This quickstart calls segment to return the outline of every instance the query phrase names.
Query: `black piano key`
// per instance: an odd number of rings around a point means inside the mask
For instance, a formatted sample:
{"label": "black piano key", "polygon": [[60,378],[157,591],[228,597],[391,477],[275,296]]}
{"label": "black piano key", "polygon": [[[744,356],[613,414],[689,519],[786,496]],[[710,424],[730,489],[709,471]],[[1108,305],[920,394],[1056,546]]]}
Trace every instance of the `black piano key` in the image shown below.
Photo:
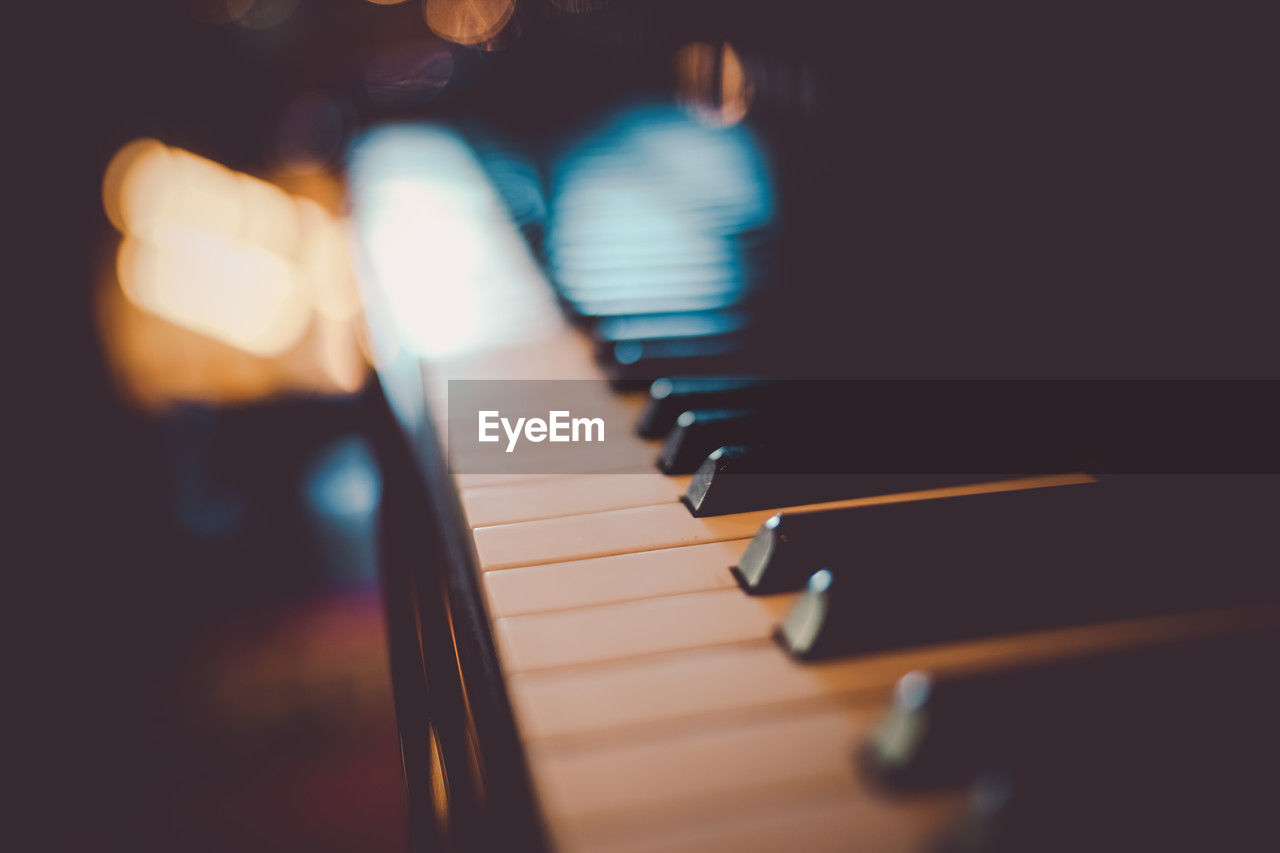
{"label": "black piano key", "polygon": [[[737,291],[730,282],[708,283],[697,287],[691,286],[681,278],[662,284],[655,283],[650,287],[590,288],[573,288],[561,287],[558,292],[562,298],[574,304],[592,303],[601,306],[612,304],[629,304],[636,300],[643,300],[652,304],[665,304],[696,297],[720,300],[731,299],[735,301],[710,305],[711,309],[732,307],[739,304],[736,298]],[[676,307],[676,311],[687,311]],[[650,313],[646,312],[627,312],[632,313]],[[651,313],[663,313],[659,310]]]}
{"label": "black piano key", "polygon": [[649,387],[657,378],[750,368],[763,362],[760,350],[749,343],[742,335],[732,334],[685,338],[663,338],[614,342],[597,358],[614,387]]}
{"label": "black piano key", "polygon": [[637,425],[638,434],[647,438],[659,438],[667,435],[674,426],[679,415],[688,410],[739,408],[764,402],[771,392],[777,392],[778,382],[759,378],[724,376],[661,377],[650,385],[648,404]]}
{"label": "black piano key", "polygon": [[[802,589],[816,569],[840,564],[857,553],[859,524],[867,520],[866,512],[880,508],[854,507],[843,509],[782,513],[769,519],[753,537],[733,571],[743,589],[753,594],[767,594]],[[1002,478],[997,475],[892,475],[872,474],[849,478],[863,483],[863,495],[886,494],[978,482],[993,482]],[[969,500],[978,495],[935,499],[944,501]],[[703,465],[688,491],[693,492],[698,477],[706,469]],[[1050,488],[1075,488],[1094,484],[1085,483]]]}
{"label": "black piano key", "polygon": [[886,790],[913,791],[959,784],[973,778],[984,766],[1013,766],[1026,760],[1052,758],[1054,752],[1095,748],[1102,738],[1113,735],[1121,723],[1141,725],[1147,715],[1185,715],[1188,726],[1193,716],[1205,720],[1219,709],[1196,707],[1196,702],[1210,702],[1228,714],[1238,714],[1223,697],[1242,698],[1259,687],[1253,677],[1275,649],[1280,610],[1241,610],[1239,623],[1204,625],[1204,633],[1151,646],[1098,652],[1084,657],[996,671],[939,675],[915,671],[898,680],[892,708],[858,751],[858,763],[874,782]]}
{"label": "black piano key", "polygon": [[737,445],[718,448],[709,455],[697,469],[682,500],[694,516],[703,517],[818,501],[836,499],[847,495],[850,477],[844,475],[780,474],[776,470],[758,471],[753,461],[762,448]]}
{"label": "black piano key", "polygon": [[[1001,390],[983,386],[976,391],[959,385],[860,382],[846,383],[777,379],[757,403],[711,403],[698,408],[758,408],[762,413],[762,428],[755,442],[770,447],[790,464],[775,463],[780,473],[1007,473],[1080,470],[1090,459],[1091,442],[1068,430],[1064,439],[1058,410],[1031,405],[1029,412],[1011,404]],[[794,375],[791,361],[798,353],[781,354],[767,341],[754,353],[767,356],[762,363],[773,378]]]}
{"label": "black piano key", "polygon": [[730,445],[766,444],[785,447],[828,444],[833,447],[849,438],[840,418],[834,412],[842,411],[836,402],[812,396],[822,390],[814,383],[781,383],[764,392],[767,396],[758,403],[727,409],[694,409],[681,413],[666,440],[658,463],[661,470],[671,474],[694,473],[713,450]]}
{"label": "black piano key", "polygon": [[[1280,826],[1273,817],[1277,789],[1269,771],[1279,759],[1273,744],[1224,762],[1193,761],[1182,765],[1177,759],[1187,741],[1198,737],[1213,738],[1218,733],[1194,731],[1166,743],[1169,755],[1144,764],[1088,753],[1098,762],[1092,766],[1052,764],[1018,775],[1002,770],[984,772],[975,785],[968,810],[938,848],[949,853],[1020,853],[1024,851],[1126,853],[1139,850],[1180,851],[1195,853],[1211,850],[1274,850],[1280,848]],[[1267,742],[1265,733],[1254,742]]]}
{"label": "black piano key", "polygon": [[729,309],[742,302],[738,294],[705,293],[700,294],[675,295],[667,297],[640,295],[614,298],[586,297],[571,299],[564,297],[566,309],[575,317],[588,320],[646,314],[655,315],[664,313],[681,314]]}
{"label": "black piano key", "polygon": [[597,322],[590,331],[591,337],[598,347],[619,342],[663,338],[683,338],[740,333],[747,329],[750,321],[748,315],[743,312],[724,311],[630,316],[608,318]]}
{"label": "black piano key", "polygon": [[[726,446],[712,452],[696,471],[682,500],[694,516],[700,517],[905,492],[1000,479],[991,475],[961,475],[811,473],[825,469],[833,472],[846,470],[843,448],[837,445],[821,444],[807,449],[775,449],[763,446]],[[811,561],[808,572],[794,574],[789,586],[768,590],[798,589],[815,566]]]}
{"label": "black piano key", "polygon": [[741,348],[745,343],[738,333],[728,334],[676,336],[672,337],[638,338],[599,342],[595,348],[595,360],[608,369],[642,360],[653,362],[663,358],[680,359],[701,357],[707,354],[713,355]]}
{"label": "black piano key", "polygon": [[998,493],[862,508],[846,516],[845,549],[840,558],[815,576],[779,628],[779,640],[797,658],[819,658],[1242,602],[1276,599],[1280,556],[1274,518],[1280,516],[1280,495],[1271,476],[1195,477],[1149,476],[1110,479],[1094,484]]}
{"label": "black piano key", "polygon": [[1024,736],[1025,745],[992,762],[978,776],[969,811],[944,849],[998,853],[1029,850],[1063,851],[1094,850],[1260,850],[1280,847],[1280,826],[1274,821],[1274,802],[1280,791],[1274,768],[1280,763],[1280,735],[1274,722],[1280,717],[1280,694],[1268,674],[1277,650],[1273,639],[1252,650],[1200,659],[1182,667],[1159,666],[1155,679],[1142,669],[1113,689],[1065,702],[1038,719],[1033,738]]}
{"label": "black piano key", "polygon": [[747,409],[696,409],[681,413],[664,442],[657,464],[662,471],[669,474],[692,473],[711,452],[723,446],[753,439],[765,429],[766,418],[760,411]]}

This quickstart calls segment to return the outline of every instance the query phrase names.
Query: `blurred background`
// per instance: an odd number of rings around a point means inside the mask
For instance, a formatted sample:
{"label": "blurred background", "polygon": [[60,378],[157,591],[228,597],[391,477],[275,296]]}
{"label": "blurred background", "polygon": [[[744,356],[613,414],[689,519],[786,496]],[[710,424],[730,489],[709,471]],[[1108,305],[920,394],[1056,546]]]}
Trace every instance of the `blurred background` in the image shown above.
{"label": "blurred background", "polygon": [[[27,242],[45,324],[32,330],[47,359],[36,376],[41,401],[32,489],[39,516],[37,582],[55,615],[35,613],[30,631],[44,638],[26,658],[38,688],[31,696],[32,793],[53,809],[31,836],[44,846],[140,850],[402,850],[406,844],[402,783],[376,560],[376,521],[384,483],[373,446],[374,390],[350,243],[343,156],[364,128],[422,117],[457,127],[484,154],[515,217],[537,247],[545,212],[541,189],[555,151],[607,106],[639,100],[683,101],[707,128],[741,121],[749,98],[738,56],[721,35],[733,4],[560,0],[134,0],[109,4],[46,4],[26,61],[35,123],[17,170],[32,186],[43,227]],[[812,117],[818,94],[802,67],[782,68],[772,91],[778,113]],[[755,33],[783,11],[762,4],[744,17]]]}
{"label": "blurred background", "polygon": [[[37,609],[22,658],[33,673],[30,790],[55,807],[36,837],[127,850],[403,850],[403,795],[373,539],[384,480],[373,445],[373,386],[351,242],[343,158],[367,127],[423,118],[455,127],[476,149],[534,250],[561,274],[546,223],[625,244],[634,219],[554,217],[547,187],[574,201],[573,165],[651,154],[655,131],[678,156],[653,173],[676,186],[704,188],[742,248],[706,292],[736,297],[759,279],[789,341],[835,335],[856,375],[937,375],[938,354],[956,375],[1273,376],[1276,363],[1266,268],[1254,263],[1266,192],[1256,165],[1272,158],[1259,28],[1201,24],[1195,10],[1137,3],[1057,12],[870,3],[793,4],[726,0],[131,0],[109,3],[49,3],[16,11],[18,120],[10,124],[11,172],[33,200],[15,211],[18,289],[38,302],[16,370],[37,387],[36,403],[18,409],[39,450],[14,454],[35,469],[27,504],[37,509],[35,582],[50,616]],[[710,144],[686,128],[735,129]],[[1202,311],[1209,288],[1223,311]]]}

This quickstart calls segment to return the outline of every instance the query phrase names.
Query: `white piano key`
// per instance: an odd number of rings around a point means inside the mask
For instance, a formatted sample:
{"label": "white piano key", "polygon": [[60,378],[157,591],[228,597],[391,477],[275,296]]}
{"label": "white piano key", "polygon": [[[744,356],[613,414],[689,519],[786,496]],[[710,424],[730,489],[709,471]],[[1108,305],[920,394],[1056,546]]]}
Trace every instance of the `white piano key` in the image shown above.
{"label": "white piano key", "polygon": [[[561,517],[476,528],[474,536],[481,569],[488,570],[579,559],[751,537],[763,522],[782,508],[706,518],[694,518],[682,504],[637,507],[591,514],[585,517]],[[794,511],[863,506],[948,497],[985,492],[1089,482],[1093,478],[1082,474],[1068,474],[959,486],[785,508]]]}
{"label": "white piano key", "polygon": [[724,818],[798,807],[807,799],[825,800],[832,792],[843,792],[868,822],[880,818],[876,833],[889,832],[901,841],[912,824],[928,817],[930,826],[961,806],[960,796],[926,798],[925,808],[896,809],[864,788],[852,759],[853,750],[878,718],[883,706],[844,704],[670,736],[662,736],[584,750],[531,750],[530,761],[546,810],[570,848],[607,845],[611,839],[654,837],[654,829],[695,831],[700,827],[722,825]]}
{"label": "white piano key", "polygon": [[728,569],[742,553],[749,540],[739,539],[702,545],[492,571],[482,575],[491,617],[496,618],[708,590],[736,588],[736,583]]}
{"label": "white piano key", "polygon": [[833,707],[788,715],[734,726],[705,728],[692,733],[641,739],[589,749],[531,749],[528,756],[548,813],[557,817],[575,817],[628,810],[644,812],[656,805],[730,796],[740,790],[824,777],[835,781],[849,776],[852,771],[851,755],[859,738],[875,723],[875,708]]}
{"label": "white piano key", "polygon": [[[505,473],[509,468],[529,475],[572,475],[653,474],[660,443],[650,440],[642,440],[629,433],[637,418],[592,410],[588,414],[605,418],[610,430],[608,444],[598,444],[581,454],[568,445],[543,441],[535,444],[520,438],[512,461],[508,462],[500,444],[489,445],[483,450],[463,444],[448,447],[449,470],[456,474]],[[477,424],[468,422],[464,427],[473,434]],[[628,434],[617,436],[620,430],[627,430]]]}
{"label": "white piano key", "polygon": [[556,518],[478,528],[474,534],[481,570],[489,570],[659,549],[749,537],[771,513],[765,512],[696,520],[681,504],[666,504],[609,511],[590,515]]}
{"label": "white piano key", "polygon": [[625,731],[646,732],[764,707],[809,703],[840,695],[887,695],[897,678],[914,669],[961,672],[1098,653],[1103,650],[1250,628],[1275,618],[1277,607],[1214,610],[1197,616],[1167,616],[1053,630],[807,664],[795,662],[771,641],[695,649],[654,657],[615,661],[596,666],[510,675],[507,689],[525,741],[576,741],[624,736]]}
{"label": "white piano key", "polygon": [[[603,380],[605,376],[592,357],[592,343],[577,330],[565,323],[558,323],[545,329],[534,338],[522,341],[497,342],[448,358],[437,359],[422,364],[427,398],[437,401],[435,409],[442,414],[448,409],[437,402],[442,399],[447,400],[448,390],[447,383],[451,380],[509,380],[580,379]],[[622,396],[616,396],[614,405],[635,405]],[[602,397],[609,394],[607,384],[600,383]]]}
{"label": "white piano key", "polygon": [[519,484],[502,485],[462,492],[460,496],[469,524],[474,527],[591,513],[625,508],[678,502],[688,484],[689,477],[666,477],[656,472],[628,474],[585,474]]}
{"label": "white piano key", "polygon": [[768,638],[795,595],[750,597],[735,588],[693,593],[568,610],[499,618],[493,625],[504,672],[513,673],[594,662],[703,646]]}
{"label": "white piano key", "polygon": [[574,475],[552,474],[491,474],[469,473],[453,473],[453,481],[461,493],[476,489],[487,488],[500,485],[509,485],[551,481]]}
{"label": "white piano key", "polygon": [[939,830],[957,819],[963,808],[962,797],[952,792],[902,798],[885,798],[868,791],[854,779],[770,791],[767,795],[745,796],[735,808],[716,810],[704,805],[702,813],[690,821],[651,822],[642,830],[608,833],[608,827],[567,824],[557,836],[562,850],[601,853],[705,853],[709,851],[733,851],[737,853],[775,853],[780,850],[802,850],[808,853],[845,853],[852,848],[864,853],[893,853],[928,849],[937,842]]}

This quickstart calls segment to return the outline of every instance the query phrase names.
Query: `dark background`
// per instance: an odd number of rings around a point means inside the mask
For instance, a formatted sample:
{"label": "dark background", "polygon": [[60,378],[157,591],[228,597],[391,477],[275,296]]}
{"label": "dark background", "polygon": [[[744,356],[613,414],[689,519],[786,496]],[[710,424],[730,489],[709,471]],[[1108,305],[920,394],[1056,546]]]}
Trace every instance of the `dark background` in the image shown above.
{"label": "dark background", "polygon": [[[895,352],[901,372],[931,375],[961,352],[976,375],[1275,377],[1275,67],[1266,19],[1243,7],[1150,3],[1072,4],[1051,8],[886,3],[624,2],[575,16],[543,2],[521,2],[513,33],[496,52],[449,48],[430,35],[413,0],[388,8],[357,0],[303,0],[286,24],[265,30],[199,22],[178,0],[114,3],[48,3],[22,10],[8,34],[17,41],[8,169],[30,202],[14,203],[12,293],[35,296],[34,322],[10,313],[22,351],[11,373],[36,393],[14,407],[12,453],[22,478],[20,529],[12,554],[21,671],[26,790],[43,804],[34,837],[58,848],[76,841],[110,849],[394,849],[401,844],[397,756],[386,682],[378,679],[376,578],[336,578],[289,497],[313,452],[366,429],[362,394],[335,400],[289,399],[223,412],[188,406],[157,418],[122,401],[109,378],[92,312],[91,286],[110,234],[99,204],[102,169],[121,143],[146,134],[257,174],[279,165],[279,119],[299,95],[320,93],[338,107],[337,139],[382,120],[429,115],[507,140],[547,171],[561,139],[605,104],[637,94],[671,92],[670,51],[691,40],[729,40],[774,82],[760,89],[749,122],[767,140],[804,298],[795,305],[823,304],[863,352]],[[239,725],[208,713],[220,672],[249,670],[281,648],[282,714]],[[177,522],[174,496],[193,457],[205,460],[203,487],[239,497],[244,524],[226,538],[198,536]],[[454,71],[442,91],[379,100],[370,95],[371,66],[412,48],[448,50]],[[363,650],[355,665],[292,681],[312,653],[332,660],[334,648]]]}

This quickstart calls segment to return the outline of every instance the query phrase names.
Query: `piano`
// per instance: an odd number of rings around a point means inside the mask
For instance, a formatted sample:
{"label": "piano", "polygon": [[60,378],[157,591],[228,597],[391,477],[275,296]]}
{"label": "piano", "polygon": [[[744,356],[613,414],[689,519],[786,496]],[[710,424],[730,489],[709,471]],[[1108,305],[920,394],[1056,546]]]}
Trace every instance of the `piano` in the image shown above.
{"label": "piano", "polygon": [[[1206,79],[1248,77],[1151,35],[1134,63],[1131,37],[1149,23],[1139,9],[1050,21],[857,6],[848,22],[768,4],[709,4],[682,14],[673,98],[601,96],[588,70],[630,67],[636,40],[656,37],[647,18],[594,18],[622,60],[590,64],[565,41],[547,50],[556,73],[521,80],[521,56],[496,56],[509,84],[477,96],[490,112],[373,126],[353,142],[346,162],[353,242],[384,418],[382,556],[396,703],[416,850],[694,851],[1275,849],[1278,583],[1274,311],[1237,253],[1233,213],[1192,159],[1222,144],[1208,128],[1235,128]],[[509,457],[470,442],[481,395],[547,387],[608,424],[608,452],[580,470],[561,446],[528,442]],[[564,120],[567,83],[588,108]],[[1226,156],[1213,161],[1224,182],[1238,178]],[[1166,9],[1169,32],[1195,28]]]}
{"label": "piano", "polygon": [[[151,112],[186,114],[175,139],[244,169],[311,127],[317,165],[343,149],[349,242],[367,322],[382,490],[379,555],[412,845],[415,851],[1089,851],[1278,849],[1280,562],[1275,256],[1265,169],[1274,165],[1274,27],[1230,11],[1163,3],[996,7],[865,2],[791,5],[743,0],[340,0],[310,2],[164,3],[132,15],[109,3],[110,28],[76,26],[100,46],[50,63],[116,83],[84,126],[117,127],[120,96],[132,94],[151,134]],[[565,410],[605,423],[603,447],[535,441],[476,443],[476,415],[528,393],[521,416]],[[203,25],[196,39],[170,37],[167,21],[205,15],[249,19]]]}
{"label": "piano", "polygon": [[[630,220],[622,265],[591,254],[618,225],[597,205],[588,220],[555,219],[533,240],[510,202],[510,163],[497,169],[482,144],[445,125],[401,124],[370,130],[352,149],[349,174],[356,244],[387,427],[380,443],[387,477],[383,559],[398,717],[415,846],[420,849],[689,850],[815,850],[1246,849],[1276,841],[1266,802],[1275,795],[1276,480],[1266,475],[1115,475],[1047,467],[1035,476],[860,472],[828,434],[806,449],[794,415],[824,396],[769,369],[733,329],[763,323],[751,300],[706,271],[716,235],[752,233],[763,192],[733,174],[735,149],[711,150],[697,205],[721,204],[704,234]],[[528,452],[525,470],[484,467],[451,435],[474,427],[461,390],[473,380],[574,381],[578,402],[606,415],[617,460],[645,460],[624,470],[560,473],[546,443]],[[625,195],[638,164],[615,165],[650,144],[717,145],[744,141],[673,108],[644,105],[585,144],[582,169],[621,168],[607,186]],[[664,289],[643,275],[666,267],[696,283]],[[569,217],[577,187],[562,174],[557,202]],[[690,212],[688,197],[666,200],[674,213]],[[751,432],[746,416],[766,417],[764,432]],[[660,164],[646,182],[672,181]]]}

